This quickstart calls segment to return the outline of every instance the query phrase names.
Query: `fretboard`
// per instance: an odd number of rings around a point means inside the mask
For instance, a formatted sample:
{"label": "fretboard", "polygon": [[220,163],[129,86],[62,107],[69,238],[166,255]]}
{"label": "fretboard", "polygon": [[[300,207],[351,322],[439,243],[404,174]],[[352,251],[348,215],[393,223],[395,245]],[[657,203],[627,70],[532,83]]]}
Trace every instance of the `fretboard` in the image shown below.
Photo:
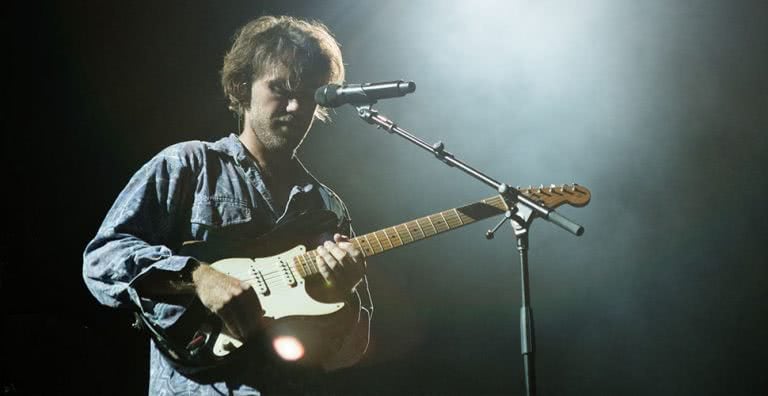
{"label": "fretboard", "polygon": [[[362,253],[365,257],[369,257],[458,228],[492,216],[504,213],[508,209],[501,196],[495,196],[462,207],[451,209],[420,218],[394,226],[359,236],[350,240]],[[320,273],[315,263],[317,252],[313,250],[295,258],[295,267],[299,275],[305,278],[311,275]]]}

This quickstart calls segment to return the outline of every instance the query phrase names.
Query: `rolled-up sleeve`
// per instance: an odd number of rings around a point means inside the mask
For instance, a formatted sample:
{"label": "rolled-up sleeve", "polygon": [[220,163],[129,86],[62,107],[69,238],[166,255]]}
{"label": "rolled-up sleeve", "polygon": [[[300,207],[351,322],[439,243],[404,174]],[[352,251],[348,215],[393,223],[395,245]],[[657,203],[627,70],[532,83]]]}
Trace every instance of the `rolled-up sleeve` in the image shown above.
{"label": "rolled-up sleeve", "polygon": [[107,306],[118,307],[134,305],[160,325],[165,327],[175,322],[184,310],[184,304],[178,305],[154,302],[139,295],[135,287],[136,282],[151,271],[180,271],[191,261],[191,257],[174,255],[173,248],[178,248],[183,237],[182,224],[188,197],[194,193],[193,172],[180,150],[169,148],[160,153],[141,168],[132,178],[116,200],[92,241],[87,244],[83,256],[83,275],[86,286],[99,302]]}

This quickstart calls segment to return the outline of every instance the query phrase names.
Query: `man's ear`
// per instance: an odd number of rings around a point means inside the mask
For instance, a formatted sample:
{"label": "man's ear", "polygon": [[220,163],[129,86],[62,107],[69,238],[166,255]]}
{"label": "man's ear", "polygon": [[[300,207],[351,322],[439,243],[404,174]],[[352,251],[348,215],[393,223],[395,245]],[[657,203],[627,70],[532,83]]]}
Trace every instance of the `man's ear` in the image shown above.
{"label": "man's ear", "polygon": [[246,82],[241,82],[243,83],[239,83],[233,88],[235,88],[235,92],[237,92],[238,96],[242,97],[242,95],[247,95],[248,97],[250,93],[249,91],[250,87],[250,83]]}
{"label": "man's ear", "polygon": [[250,104],[250,92],[251,84],[247,82],[242,82],[240,83],[233,83],[231,91],[232,93],[230,98],[230,102],[239,104],[240,109],[230,108],[234,111],[241,110],[237,113],[243,114]]}

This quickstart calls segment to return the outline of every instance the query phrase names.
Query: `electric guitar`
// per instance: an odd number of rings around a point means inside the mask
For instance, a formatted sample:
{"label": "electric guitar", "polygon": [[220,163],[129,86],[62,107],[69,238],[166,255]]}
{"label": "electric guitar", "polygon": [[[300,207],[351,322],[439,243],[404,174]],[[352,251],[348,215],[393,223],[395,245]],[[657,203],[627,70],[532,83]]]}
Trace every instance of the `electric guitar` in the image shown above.
{"label": "electric guitar", "polygon": [[[297,364],[322,365],[324,360],[338,349],[358,312],[351,312],[346,297],[330,294],[315,263],[316,252],[295,241],[307,241],[312,234],[319,235],[320,230],[331,230],[336,222],[335,215],[319,212],[285,223],[257,241],[240,242],[212,241],[189,243],[181,251],[209,264],[215,269],[250,284],[258,296],[263,312],[254,314],[263,316],[267,323],[261,341],[237,339],[223,331],[220,319],[209,311],[196,299],[177,322],[168,329],[160,329],[143,315],[137,314],[163,354],[176,368],[185,373],[193,373],[221,366],[239,352],[245,344],[259,344],[263,350],[269,350],[268,341],[287,336],[298,340],[305,353]],[[501,196],[497,195],[474,203],[440,212],[356,237],[350,240],[367,258],[507,211],[508,207]],[[519,188],[522,194],[549,208],[554,208],[566,204],[578,207],[588,205],[592,193],[583,186],[576,184],[558,186]]]}

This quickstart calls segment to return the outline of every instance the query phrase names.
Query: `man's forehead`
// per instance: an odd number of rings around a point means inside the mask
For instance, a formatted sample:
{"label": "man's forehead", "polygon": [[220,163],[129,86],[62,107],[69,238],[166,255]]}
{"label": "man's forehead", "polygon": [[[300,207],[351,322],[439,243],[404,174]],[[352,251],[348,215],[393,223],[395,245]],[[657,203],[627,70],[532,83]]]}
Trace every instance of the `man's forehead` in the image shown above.
{"label": "man's forehead", "polygon": [[278,65],[272,65],[265,70],[262,76],[257,80],[262,80],[268,83],[284,84],[292,88],[319,87],[327,82],[327,78],[315,72],[314,73],[306,69],[302,72],[299,72],[279,63]]}

